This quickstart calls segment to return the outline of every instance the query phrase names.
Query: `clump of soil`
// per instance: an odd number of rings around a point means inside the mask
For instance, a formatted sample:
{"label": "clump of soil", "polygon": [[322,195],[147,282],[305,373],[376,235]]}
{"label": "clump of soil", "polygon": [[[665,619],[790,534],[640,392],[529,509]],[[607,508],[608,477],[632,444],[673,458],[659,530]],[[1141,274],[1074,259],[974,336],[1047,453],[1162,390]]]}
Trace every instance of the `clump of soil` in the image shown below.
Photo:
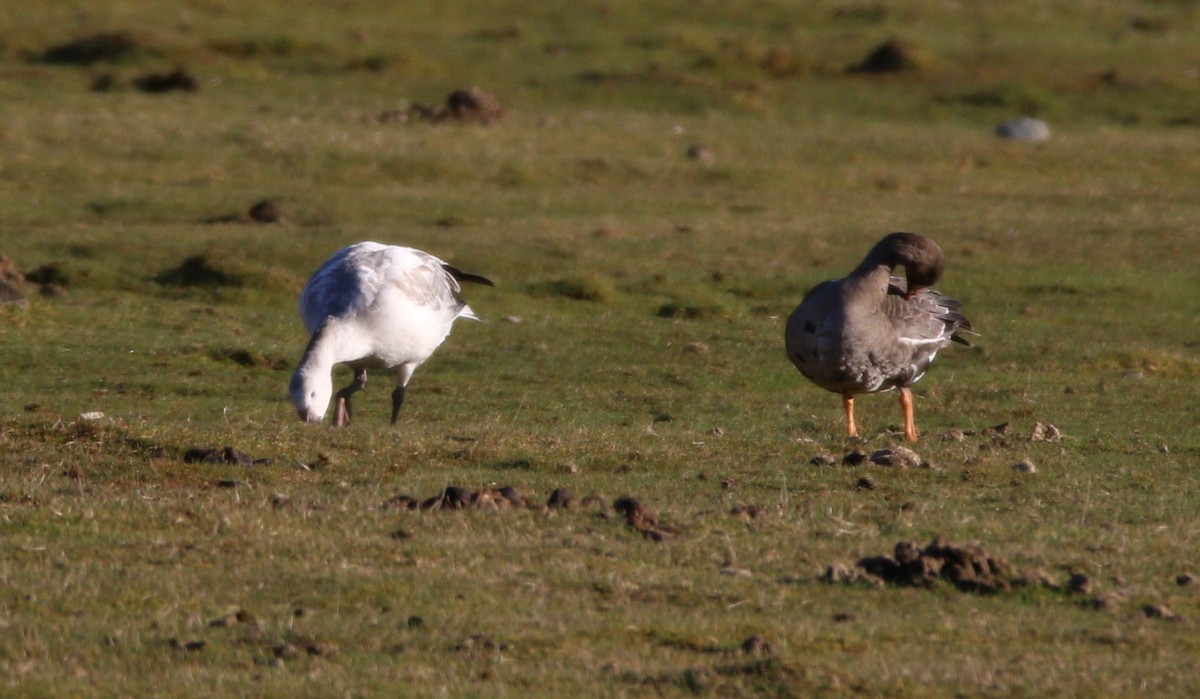
{"label": "clump of soil", "polygon": [[197,90],[197,83],[194,77],[181,68],[177,68],[169,73],[147,73],[136,77],[133,81],[134,86],[141,91],[154,94],[175,91],[184,91],[191,92]]}
{"label": "clump of soil", "polygon": [[250,220],[257,223],[276,223],[283,220],[283,216],[281,212],[275,204],[268,200],[262,200],[252,205],[247,214]]}
{"label": "clump of soil", "polygon": [[[446,487],[435,496],[422,500],[407,494],[398,494],[381,504],[382,508],[406,511],[453,510],[503,510],[513,508],[533,509],[545,512],[585,509],[591,511],[593,515],[605,519],[609,518],[608,507],[604,498],[594,493],[578,500],[568,488],[562,487],[553,490],[544,504],[521,495],[515,487],[485,488],[475,491],[459,486]],[[677,535],[678,531],[661,525],[656,514],[636,498],[626,496],[616,500],[611,507],[616,513],[624,517],[626,523],[651,541],[662,541]],[[756,519],[765,512],[761,508],[751,506],[743,510],[734,509],[733,514],[740,514],[748,519]]]}
{"label": "clump of soil", "polygon": [[893,37],[877,47],[859,63],[849,68],[850,73],[885,74],[891,74],[918,70],[920,66],[918,58],[915,51],[911,45],[897,38]]}
{"label": "clump of soil", "polygon": [[380,114],[376,120],[382,123],[406,123],[412,121],[424,121],[436,123],[450,123],[491,125],[501,120],[505,114],[505,110],[496,97],[476,86],[466,89],[457,89],[450,93],[443,104],[437,106],[415,103],[405,109],[388,110]]}
{"label": "clump of soil", "polygon": [[205,219],[203,223],[212,224],[246,223],[246,222],[262,224],[279,223],[286,223],[287,219],[276,205],[269,200],[263,199],[252,205],[248,210],[241,214],[233,213],[216,216]]}
{"label": "clump of soil", "polygon": [[211,463],[241,465],[246,466],[260,464],[269,464],[273,460],[269,458],[255,458],[248,454],[231,446],[227,446],[223,448],[197,448],[189,449],[183,456],[183,462],[188,463]]}
{"label": "clump of soil", "polygon": [[[956,546],[939,536],[923,549],[908,541],[897,542],[893,556],[883,555],[862,558],[855,567],[867,575],[883,584],[929,587],[940,581],[946,581],[963,591],[987,594],[1009,591],[1014,583],[1021,583],[1023,578],[1005,561],[992,555],[980,546],[972,544]],[[841,575],[831,567],[825,578],[832,582],[859,580],[861,575],[839,569]]]}
{"label": "clump of soil", "polygon": [[242,286],[242,280],[240,276],[229,271],[211,254],[201,254],[189,257],[182,261],[179,266],[165,271],[158,275],[155,280],[160,284],[168,286],[187,287],[207,287]]}
{"label": "clump of soil", "polygon": [[630,496],[624,496],[614,502],[613,507],[616,512],[624,516],[627,524],[647,538],[653,541],[663,541],[676,533],[660,527],[657,516],[652,510],[637,499]]}
{"label": "clump of soil", "polygon": [[55,64],[85,66],[104,61],[114,61],[133,51],[135,47],[135,41],[130,33],[124,31],[100,33],[80,38],[51,47],[44,51],[40,58],[41,62]]}

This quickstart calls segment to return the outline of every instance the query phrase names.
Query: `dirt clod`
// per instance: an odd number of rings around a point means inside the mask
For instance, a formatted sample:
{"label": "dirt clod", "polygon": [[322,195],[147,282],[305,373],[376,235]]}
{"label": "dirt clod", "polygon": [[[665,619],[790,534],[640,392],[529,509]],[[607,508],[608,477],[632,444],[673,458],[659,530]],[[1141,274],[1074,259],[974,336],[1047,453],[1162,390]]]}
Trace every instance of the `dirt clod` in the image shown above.
{"label": "dirt clod", "polygon": [[284,219],[281,212],[275,204],[268,200],[261,200],[250,207],[247,213],[248,218],[252,221],[258,223],[277,223]]}
{"label": "dirt clod", "polygon": [[1013,469],[1021,473],[1032,474],[1037,473],[1037,468],[1033,462],[1027,459],[1025,459],[1018,463],[1013,465]]}
{"label": "dirt clod", "polygon": [[863,476],[858,479],[855,484],[855,488],[858,490],[873,490],[877,487],[875,482],[869,476]]}
{"label": "dirt clod", "polygon": [[146,73],[134,79],[133,83],[140,91],[153,94],[175,91],[196,91],[197,83],[194,77],[181,68],[177,68],[169,73]]}
{"label": "dirt clod", "polygon": [[406,494],[398,494],[383,503],[382,507],[385,509],[414,510],[418,508],[420,504],[418,500]]}
{"label": "dirt clod", "polygon": [[849,466],[857,466],[867,462],[867,454],[860,450],[855,450],[844,455],[842,459],[842,464]]}
{"label": "dirt clod", "polygon": [[450,93],[442,105],[437,106],[415,103],[404,109],[391,109],[383,112],[375,119],[381,123],[406,123],[414,121],[426,121],[436,123],[452,123],[490,125],[499,121],[505,115],[505,110],[496,97],[477,87],[458,89]]}
{"label": "dirt clod", "polygon": [[661,527],[656,514],[648,507],[635,498],[629,496],[625,496],[616,500],[613,505],[614,510],[625,517],[626,523],[648,539],[661,542],[672,536],[674,532]]}
{"label": "dirt clod", "polygon": [[1067,581],[1065,588],[1068,593],[1085,595],[1093,593],[1094,585],[1092,579],[1085,574],[1079,573],[1073,573]]}
{"label": "dirt clod", "polygon": [[1196,576],[1190,573],[1184,573],[1177,576],[1175,579],[1176,584],[1180,586],[1191,586],[1197,584],[1198,580]]}
{"label": "dirt clod", "polygon": [[246,466],[260,464],[269,464],[272,460],[268,458],[256,459],[250,455],[231,446],[227,446],[223,448],[197,448],[189,449],[182,458],[185,463],[208,463],[229,464]]}
{"label": "dirt clod", "polygon": [[436,509],[444,509],[457,510],[466,508],[471,502],[471,491],[458,486],[448,486],[441,493],[422,502],[420,506],[421,510]]}
{"label": "dirt clod", "polygon": [[771,645],[761,635],[752,635],[744,640],[741,645],[741,649],[744,654],[751,655],[765,655],[771,653]]}
{"label": "dirt clod", "polygon": [[951,544],[941,537],[937,537],[922,550],[911,542],[901,541],[895,547],[894,556],[881,555],[862,558],[856,566],[886,584],[930,587],[940,580],[949,582],[962,591],[985,593],[1009,591],[1014,578],[1013,570],[1008,563],[991,555],[982,547],[972,544],[957,546]]}
{"label": "dirt clod", "polygon": [[915,70],[920,67],[914,50],[908,43],[896,38],[891,38],[871,51],[859,64],[850,67],[849,71],[853,73],[882,74],[896,73]]}
{"label": "dirt clod", "polygon": [[112,61],[135,49],[135,40],[129,32],[119,31],[100,33],[80,38],[45,49],[41,57],[42,62],[53,64],[86,66],[102,61]]}
{"label": "dirt clod", "polygon": [[1156,619],[1172,621],[1180,619],[1177,614],[1164,605],[1158,604],[1147,604],[1142,607],[1142,611],[1145,616],[1150,619]]}
{"label": "dirt clod", "polygon": [[575,498],[572,492],[567,488],[561,487],[555,489],[550,495],[547,502],[547,507],[554,509],[567,509],[573,507],[575,503]]}
{"label": "dirt clod", "polygon": [[750,504],[733,507],[730,511],[730,515],[738,516],[750,521],[756,520],[766,515],[767,511],[763,506]]}

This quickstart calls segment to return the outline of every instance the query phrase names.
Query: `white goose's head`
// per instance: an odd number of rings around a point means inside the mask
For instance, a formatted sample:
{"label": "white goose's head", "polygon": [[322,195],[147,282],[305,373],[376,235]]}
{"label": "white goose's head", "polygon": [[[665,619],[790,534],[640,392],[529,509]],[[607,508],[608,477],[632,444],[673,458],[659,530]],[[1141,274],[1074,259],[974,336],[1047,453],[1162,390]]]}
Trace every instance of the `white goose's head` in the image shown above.
{"label": "white goose's head", "polygon": [[329,375],[322,375],[310,372],[301,367],[296,370],[290,381],[290,394],[291,400],[301,420],[310,423],[317,423],[321,422],[332,398],[332,381]]}

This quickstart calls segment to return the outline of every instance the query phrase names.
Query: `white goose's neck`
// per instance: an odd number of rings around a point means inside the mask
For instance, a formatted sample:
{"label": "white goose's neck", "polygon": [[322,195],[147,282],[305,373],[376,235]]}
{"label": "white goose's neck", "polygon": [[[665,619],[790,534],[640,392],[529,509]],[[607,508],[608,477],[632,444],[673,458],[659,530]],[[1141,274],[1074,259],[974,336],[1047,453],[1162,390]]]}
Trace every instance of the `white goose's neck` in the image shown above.
{"label": "white goose's neck", "polygon": [[328,374],[335,364],[362,358],[363,348],[352,328],[332,316],[316,330],[305,350],[297,370],[305,373]]}

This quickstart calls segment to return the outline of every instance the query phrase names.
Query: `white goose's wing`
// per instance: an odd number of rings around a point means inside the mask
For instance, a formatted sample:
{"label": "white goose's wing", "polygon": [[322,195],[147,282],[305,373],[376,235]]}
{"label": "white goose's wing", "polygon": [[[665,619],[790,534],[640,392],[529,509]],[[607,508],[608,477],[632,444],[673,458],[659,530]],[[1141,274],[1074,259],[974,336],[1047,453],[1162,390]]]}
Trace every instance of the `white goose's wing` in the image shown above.
{"label": "white goose's wing", "polygon": [[453,272],[453,268],[437,257],[425,252],[410,248],[390,247],[384,253],[386,261],[382,267],[383,282],[398,290],[410,303],[436,311],[449,313],[456,317],[478,319],[460,295],[461,287]]}
{"label": "white goose's wing", "polygon": [[364,242],[349,246],[338,251],[325,261],[309,280],[301,294],[299,304],[302,321],[310,333],[314,333],[329,316],[346,317],[372,305],[378,292],[380,275],[373,260],[385,246],[374,243]]}

